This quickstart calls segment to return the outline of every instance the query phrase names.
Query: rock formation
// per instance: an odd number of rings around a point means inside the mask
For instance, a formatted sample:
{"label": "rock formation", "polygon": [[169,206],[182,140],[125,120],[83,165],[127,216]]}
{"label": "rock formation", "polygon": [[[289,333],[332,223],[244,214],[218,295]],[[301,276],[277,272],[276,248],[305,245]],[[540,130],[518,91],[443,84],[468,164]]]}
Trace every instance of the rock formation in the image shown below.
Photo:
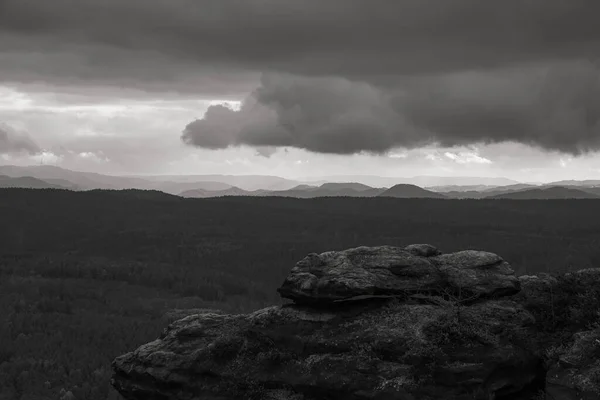
{"label": "rock formation", "polygon": [[413,245],[404,249],[390,246],[372,247],[360,247],[343,251],[309,255],[298,263],[278,291],[282,297],[290,299],[297,303],[319,303],[347,300],[355,297],[386,296],[406,297],[413,293],[431,292],[440,295],[447,292],[458,295],[460,290],[464,297],[489,297],[516,294],[520,289],[519,282],[509,264],[496,254],[479,251],[465,251],[442,255],[430,245]]}
{"label": "rock formation", "polygon": [[[112,385],[128,400],[264,399],[281,400],[311,400],[344,399],[354,400],[513,399],[545,388],[546,368],[555,371],[554,394],[564,389],[570,393],[594,393],[591,378],[597,366],[587,350],[583,355],[579,349],[592,347],[598,333],[582,334],[570,348],[557,349],[556,354],[563,364],[550,364],[543,358],[544,344],[537,339],[539,321],[523,304],[533,304],[546,285],[556,285],[554,281],[529,277],[517,279],[509,264],[496,254],[476,251],[442,254],[431,245],[412,245],[405,248],[387,246],[358,248],[320,254],[311,254],[296,264],[278,291],[282,297],[292,300],[293,304],[263,309],[247,315],[230,315],[208,312],[188,316],[169,325],[158,339],[114,360]],[[521,286],[531,288],[535,296],[521,295]]]}

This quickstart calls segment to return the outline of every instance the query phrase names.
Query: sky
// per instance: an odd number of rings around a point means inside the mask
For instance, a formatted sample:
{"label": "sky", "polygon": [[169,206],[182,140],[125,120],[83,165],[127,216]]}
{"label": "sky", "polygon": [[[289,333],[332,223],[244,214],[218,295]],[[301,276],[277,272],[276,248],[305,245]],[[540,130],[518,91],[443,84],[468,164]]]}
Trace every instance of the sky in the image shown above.
{"label": "sky", "polygon": [[326,0],[0,0],[0,164],[29,165],[57,165],[65,168],[112,174],[267,174],[293,178],[363,174],[406,177],[418,175],[465,176],[500,176],[529,182],[600,177],[600,2],[596,0]]}

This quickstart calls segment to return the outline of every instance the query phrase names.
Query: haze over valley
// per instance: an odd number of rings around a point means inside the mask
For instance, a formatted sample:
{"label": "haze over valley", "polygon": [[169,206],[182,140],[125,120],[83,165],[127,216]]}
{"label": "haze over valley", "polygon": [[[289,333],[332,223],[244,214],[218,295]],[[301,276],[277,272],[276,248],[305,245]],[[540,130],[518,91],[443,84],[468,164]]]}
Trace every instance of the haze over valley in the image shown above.
{"label": "haze over valley", "polygon": [[[249,196],[262,197],[269,196],[303,198],[328,197],[375,197],[382,196],[402,198],[491,199],[555,199],[600,198],[600,180],[589,180],[579,181],[573,180],[533,184],[521,183],[505,178],[420,176],[408,178],[401,178],[370,176],[349,176],[319,177],[303,181],[287,179],[275,176],[245,175],[115,176],[73,171],[53,166],[0,166],[0,188],[62,189],[79,191],[96,189],[115,190],[135,189],[142,190],[154,190],[188,198],[204,198],[230,196]],[[385,186],[369,186],[369,184],[384,184]]]}

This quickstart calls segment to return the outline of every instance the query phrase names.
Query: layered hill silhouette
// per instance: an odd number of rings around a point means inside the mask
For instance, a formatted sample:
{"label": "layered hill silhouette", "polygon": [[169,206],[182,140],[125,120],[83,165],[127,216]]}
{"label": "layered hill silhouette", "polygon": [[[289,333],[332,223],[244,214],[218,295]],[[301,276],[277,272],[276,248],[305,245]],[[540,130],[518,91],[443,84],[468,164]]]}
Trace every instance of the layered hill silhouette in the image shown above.
{"label": "layered hill silhouette", "polygon": [[269,195],[273,196],[307,198],[324,197],[374,197],[386,190],[385,188],[375,188],[356,182],[349,182],[345,183],[329,182],[316,187],[312,186],[302,185],[286,191],[280,191],[270,192]]}
{"label": "layered hill silhouette", "polygon": [[[334,176],[326,176],[319,178],[320,183],[333,182],[360,182],[373,187],[390,187],[399,184],[409,184],[421,187],[462,186],[500,186],[516,184],[520,182],[502,177],[484,177],[462,176],[431,176],[425,175],[409,177],[389,177],[370,175],[336,175]],[[310,178],[304,178],[303,181],[310,181]]]}
{"label": "layered hill silhouette", "polygon": [[279,190],[275,191],[261,190],[250,191],[244,190],[238,187],[234,187],[224,190],[217,191],[201,190],[191,190],[180,193],[181,197],[192,198],[201,198],[231,196],[266,196],[287,197],[304,198],[327,197],[375,197],[387,189],[383,188],[373,188],[363,184],[351,182],[349,183],[326,183],[318,187],[302,184],[288,190]]}
{"label": "layered hill silhouette", "polygon": [[58,183],[52,183],[28,176],[14,178],[4,175],[0,175],[0,188],[19,188],[42,189],[71,189],[71,187],[57,184]]}
{"label": "layered hill silhouette", "polygon": [[[188,175],[120,176],[105,175],[91,172],[74,171],[54,166],[43,165],[37,166],[7,166],[0,166],[0,188],[16,187],[38,189],[64,189],[82,191],[99,189],[108,190],[126,190],[133,189],[162,192],[187,198],[205,198],[231,196],[315,198],[320,197],[372,197],[421,198],[480,199],[557,199],[600,198],[600,180],[568,180],[545,185],[521,183],[502,178],[452,177],[419,176],[410,178],[399,178],[368,176],[337,176],[320,179],[296,180],[264,175]],[[369,185],[368,182],[385,183],[385,185]],[[339,181],[347,177],[348,181]]]}
{"label": "layered hill silhouette", "polygon": [[492,196],[506,194],[521,191],[523,190],[536,188],[538,186],[527,184],[513,184],[515,185],[510,185],[498,187],[484,187],[480,189],[460,190],[460,188],[455,188],[451,191],[446,192],[442,190],[437,190],[449,198],[464,199],[479,199],[488,198]]}
{"label": "layered hill silhouette", "polygon": [[394,186],[378,195],[381,197],[410,198],[434,198],[443,199],[448,197],[443,194],[427,190],[415,185],[405,184],[400,184]]}
{"label": "layered hill silhouette", "polygon": [[269,192],[264,190],[250,191],[244,190],[238,187],[232,187],[222,190],[215,190],[197,189],[184,191],[179,194],[181,197],[190,198],[209,198],[213,197],[234,196],[261,196],[268,195]]}
{"label": "layered hill silhouette", "polygon": [[490,199],[510,199],[523,200],[536,199],[540,200],[547,199],[599,199],[600,196],[579,189],[557,186],[531,189],[495,195],[488,197]]}

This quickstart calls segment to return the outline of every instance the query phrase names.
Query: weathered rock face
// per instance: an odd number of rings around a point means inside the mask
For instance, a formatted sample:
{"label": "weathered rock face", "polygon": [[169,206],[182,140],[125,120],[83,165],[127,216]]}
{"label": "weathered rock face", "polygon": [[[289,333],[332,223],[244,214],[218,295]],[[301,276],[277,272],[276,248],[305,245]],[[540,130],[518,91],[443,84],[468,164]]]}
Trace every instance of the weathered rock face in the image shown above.
{"label": "weathered rock face", "polygon": [[431,245],[413,245],[405,248],[387,246],[375,247],[360,247],[343,251],[309,255],[298,263],[278,291],[282,297],[290,299],[297,303],[322,303],[346,300],[356,297],[379,296],[402,296],[407,297],[415,293],[429,293],[440,295],[451,293],[465,297],[489,297],[516,294],[520,289],[520,283],[509,264],[496,254],[479,251],[465,251],[442,255]]}
{"label": "weathered rock face", "polygon": [[529,327],[532,322],[531,316],[514,303],[507,301],[491,301],[467,307],[458,320],[449,310],[437,306],[388,302],[384,304],[355,306],[327,312],[296,305],[261,310],[250,315],[230,315],[204,314],[188,317],[169,326],[161,338],[117,359],[115,363],[114,385],[127,399],[200,399],[218,395],[224,398],[238,399],[247,394],[258,394],[264,398],[273,391],[288,390],[289,397],[301,394],[306,399],[451,399],[474,394],[485,400],[492,393],[510,393],[518,390],[533,380],[539,360],[531,352],[502,339]]}
{"label": "weathered rock face", "polygon": [[[298,263],[280,289],[282,296],[292,299],[296,304],[264,309],[248,315],[196,314],[172,323],[158,339],[116,359],[112,384],[127,400],[257,399],[304,400],[348,399],[361,400],[493,399],[516,394],[539,377],[541,361],[532,342],[535,319],[517,302],[501,297],[519,291],[519,283],[509,266],[495,254],[471,251],[442,255],[431,245],[415,245],[404,249],[391,247],[360,248],[309,256]],[[477,301],[464,304],[452,300],[462,295],[479,297]],[[443,298],[449,288],[459,294]],[[392,298],[375,298],[383,294]]]}

